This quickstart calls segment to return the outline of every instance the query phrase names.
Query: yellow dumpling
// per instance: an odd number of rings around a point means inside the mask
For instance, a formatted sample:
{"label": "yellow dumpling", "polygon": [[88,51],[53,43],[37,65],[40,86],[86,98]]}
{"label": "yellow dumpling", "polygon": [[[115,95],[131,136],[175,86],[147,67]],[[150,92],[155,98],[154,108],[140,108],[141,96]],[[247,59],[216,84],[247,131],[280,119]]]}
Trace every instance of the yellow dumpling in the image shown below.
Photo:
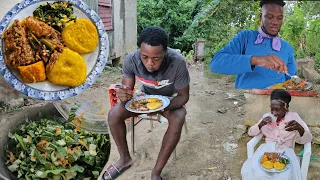
{"label": "yellow dumpling", "polygon": [[147,103],[146,107],[150,110],[153,110],[161,107],[162,105],[162,103],[158,102],[150,102],[152,103]]}
{"label": "yellow dumpling", "polygon": [[261,165],[265,168],[268,169],[272,169],[274,167],[274,163],[270,161],[266,161]]}
{"label": "yellow dumpling", "polygon": [[286,166],[286,165],[280,162],[275,162],[274,164],[274,168],[277,170],[283,170]]}
{"label": "yellow dumpling", "polygon": [[48,65],[47,68],[51,70],[47,70],[47,77],[49,81],[55,84],[67,86],[74,86],[72,87],[78,86],[84,83],[86,79],[86,77],[87,69],[85,60],[76,52],[73,51],[67,48],[64,48],[63,52],[59,56],[57,60],[53,63],[52,67],[48,68]]}
{"label": "yellow dumpling", "polygon": [[99,40],[98,39],[98,34],[97,30],[95,26],[90,20],[82,18],[78,18],[75,22],[73,21],[68,24],[63,30],[62,32],[62,36],[63,40],[67,46],[69,48],[79,53],[79,54],[83,54],[91,52],[95,50],[97,46]]}
{"label": "yellow dumpling", "polygon": [[148,98],[147,101],[148,103],[157,102],[158,100],[158,98]]}

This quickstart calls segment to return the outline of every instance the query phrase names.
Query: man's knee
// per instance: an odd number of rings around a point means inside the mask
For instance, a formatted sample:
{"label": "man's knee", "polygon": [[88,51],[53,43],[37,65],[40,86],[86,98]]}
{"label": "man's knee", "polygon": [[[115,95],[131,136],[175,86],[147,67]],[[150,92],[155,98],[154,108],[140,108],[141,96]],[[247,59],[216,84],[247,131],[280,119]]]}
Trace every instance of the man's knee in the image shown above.
{"label": "man's knee", "polygon": [[117,106],[115,106],[111,108],[108,114],[108,123],[111,124],[117,121],[118,121],[119,117],[119,113],[117,113]]}
{"label": "man's knee", "polygon": [[108,114],[108,120],[109,124],[115,123],[122,120],[124,121],[126,119],[131,116],[130,112],[128,112],[125,108],[123,104],[119,103],[117,104],[113,107],[110,110]]}
{"label": "man's knee", "polygon": [[179,127],[182,127],[185,121],[186,114],[186,110],[184,108],[180,108],[180,109],[173,111],[170,115],[169,119],[168,119],[170,124],[171,121],[171,124],[174,124]]}

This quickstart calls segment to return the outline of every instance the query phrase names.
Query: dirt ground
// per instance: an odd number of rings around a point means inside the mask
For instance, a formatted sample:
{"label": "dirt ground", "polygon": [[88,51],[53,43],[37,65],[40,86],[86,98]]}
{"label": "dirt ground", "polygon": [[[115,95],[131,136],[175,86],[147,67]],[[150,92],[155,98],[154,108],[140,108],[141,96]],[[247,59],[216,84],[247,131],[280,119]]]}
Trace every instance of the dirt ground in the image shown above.
{"label": "dirt ground", "polygon": [[[228,82],[228,78],[224,77],[218,78],[209,78],[204,75],[203,64],[189,64],[189,70],[191,78],[191,93],[189,102],[187,104],[187,122],[188,134],[183,130],[180,141],[176,149],[177,157],[176,161],[171,157],[163,171],[162,176],[164,180],[241,180],[240,170],[243,163],[246,159],[246,143],[251,139],[246,134],[246,127],[244,126],[243,115],[246,111],[242,108],[245,100],[241,91],[235,90],[233,82]],[[151,132],[150,129],[150,121],[143,121],[135,127],[135,149],[136,153],[133,156],[135,162],[132,167],[118,178],[120,180],[137,180],[150,179],[151,171],[156,161],[162,139],[167,127],[167,123],[155,123]],[[119,83],[122,77],[120,68],[107,68],[94,85],[76,98],[81,99],[93,100],[110,109],[108,90],[109,85],[113,83]],[[115,145],[113,139],[111,139],[111,155],[106,167],[118,160],[119,156]],[[319,168],[314,167],[310,167],[308,178],[314,180],[320,179],[320,175]],[[312,149],[314,154],[320,157],[320,146],[313,145]],[[130,152],[131,133],[130,131],[127,136]],[[297,145],[296,152],[299,153],[302,147]]]}
{"label": "dirt ground", "polygon": [[[171,156],[168,162],[162,173],[163,179],[190,180],[220,180],[241,179],[240,171],[243,163],[246,159],[246,143],[251,139],[246,134],[243,119],[244,110],[243,105],[245,102],[241,91],[235,90],[233,82],[228,82],[228,78],[209,78],[204,75],[203,65],[200,63],[189,65],[189,69],[191,78],[191,94],[189,102],[187,104],[187,123],[188,133],[183,132],[179,143],[176,149],[177,157],[175,162]],[[150,179],[151,171],[155,163],[160,147],[162,139],[167,127],[167,123],[154,123],[154,128],[150,132],[150,125],[149,121],[143,121],[135,127],[135,154],[133,155],[135,162],[132,167],[118,178],[120,180],[135,180]],[[101,103],[110,108],[107,92],[109,85],[113,83],[119,83],[122,77],[120,69],[111,68],[102,75],[94,86],[77,98],[93,99]],[[116,147],[111,138],[111,153],[109,161],[106,166],[117,161],[119,157]],[[309,179],[320,179],[319,176],[318,168],[309,167]],[[313,152],[318,156],[320,155],[318,146],[313,146]],[[129,132],[127,137],[130,151],[131,132]],[[296,151],[300,152],[302,146],[297,146]]]}

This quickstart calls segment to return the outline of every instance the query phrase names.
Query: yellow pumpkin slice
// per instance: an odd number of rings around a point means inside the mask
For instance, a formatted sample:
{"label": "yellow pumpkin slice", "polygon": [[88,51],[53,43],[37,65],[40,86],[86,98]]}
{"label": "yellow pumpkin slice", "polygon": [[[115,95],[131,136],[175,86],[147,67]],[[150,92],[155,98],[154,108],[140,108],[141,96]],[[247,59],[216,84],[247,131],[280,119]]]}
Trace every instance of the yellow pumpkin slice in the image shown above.
{"label": "yellow pumpkin slice", "polygon": [[266,161],[268,160],[267,155],[265,155],[261,158],[260,163],[262,164]]}

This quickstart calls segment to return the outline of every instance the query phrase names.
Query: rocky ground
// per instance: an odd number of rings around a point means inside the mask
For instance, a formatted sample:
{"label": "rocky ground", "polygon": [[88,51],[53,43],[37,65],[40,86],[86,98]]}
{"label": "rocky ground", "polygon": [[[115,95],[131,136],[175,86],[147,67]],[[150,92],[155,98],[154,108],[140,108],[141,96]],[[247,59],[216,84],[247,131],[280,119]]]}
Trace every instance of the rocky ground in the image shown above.
{"label": "rocky ground", "polygon": [[[189,65],[191,80],[191,94],[190,99],[187,105],[187,121],[188,133],[183,132],[181,139],[177,147],[177,161],[169,160],[162,174],[164,179],[191,180],[218,180],[241,179],[240,170],[243,163],[246,159],[246,143],[251,139],[246,134],[247,127],[244,124],[243,116],[245,112],[243,106],[246,102],[242,92],[234,89],[234,85],[227,77],[213,78],[209,78],[204,75],[203,66],[201,63]],[[117,179],[122,180],[131,180],[150,179],[151,170],[155,163],[159,149],[160,149],[161,141],[167,127],[167,123],[154,123],[154,128],[150,132],[150,125],[148,121],[144,121],[135,127],[135,148],[136,152],[133,156],[135,161],[134,165]],[[96,101],[109,109],[108,86],[113,83],[119,83],[122,77],[121,72],[118,68],[108,68],[92,87],[78,97],[80,99],[87,99]],[[20,110],[39,102],[25,98],[20,104],[25,105],[22,107],[17,106],[13,108],[2,106],[2,117],[11,113],[19,113]],[[320,179],[319,169],[317,164],[313,164],[309,169],[309,179]],[[112,144],[110,159],[107,165],[116,161],[119,156],[116,150],[113,140],[111,140]],[[320,158],[320,147],[317,145],[313,145],[313,153]],[[297,146],[296,153],[300,152],[302,146]],[[128,138],[129,145],[131,136],[129,131]]]}

